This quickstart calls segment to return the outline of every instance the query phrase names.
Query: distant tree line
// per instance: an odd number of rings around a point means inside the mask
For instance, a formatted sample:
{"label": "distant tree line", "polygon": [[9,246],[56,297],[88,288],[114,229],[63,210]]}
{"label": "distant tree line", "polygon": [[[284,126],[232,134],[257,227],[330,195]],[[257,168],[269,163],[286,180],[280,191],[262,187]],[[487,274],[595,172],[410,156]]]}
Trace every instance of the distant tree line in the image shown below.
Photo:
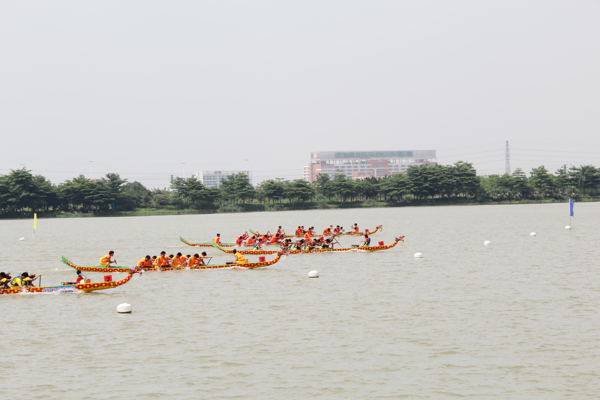
{"label": "distant tree line", "polygon": [[219,188],[206,188],[197,178],[177,178],[172,181],[169,189],[149,189],[138,182],[129,182],[115,173],[109,173],[102,180],[91,181],[82,175],[57,185],[40,175],[33,175],[27,169],[13,170],[9,174],[0,176],[0,215],[10,215],[15,213],[49,211],[88,212],[126,211],[141,208],[161,208],[236,211],[253,204],[272,207],[312,202],[335,202],[376,201],[394,204],[415,201],[429,201],[437,199],[454,200],[465,199],[478,202],[532,200],[573,198],[577,199],[583,196],[597,195],[600,189],[600,169],[590,165],[560,169],[553,174],[543,166],[533,169],[528,177],[520,168],[511,174],[478,177],[471,163],[458,162],[451,165],[424,165],[408,167],[406,174],[396,174],[388,177],[351,180],[340,174],[332,178],[322,173],[312,184],[300,179],[293,180],[273,179],[264,181],[256,186],[252,185],[247,175],[242,173],[231,176],[224,180]]}

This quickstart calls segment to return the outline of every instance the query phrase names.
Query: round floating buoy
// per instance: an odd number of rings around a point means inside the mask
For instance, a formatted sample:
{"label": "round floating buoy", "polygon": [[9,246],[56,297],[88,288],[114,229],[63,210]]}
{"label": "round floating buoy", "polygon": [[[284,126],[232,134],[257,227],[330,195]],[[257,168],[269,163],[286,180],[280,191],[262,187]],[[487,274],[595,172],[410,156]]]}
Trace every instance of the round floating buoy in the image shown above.
{"label": "round floating buoy", "polygon": [[311,278],[318,278],[319,276],[319,275],[318,271],[311,271],[308,273],[308,277]]}
{"label": "round floating buoy", "polygon": [[414,258],[423,258],[423,254],[419,252],[420,253],[415,253],[414,256]]}
{"label": "round floating buoy", "polygon": [[565,229],[567,230],[571,230],[571,226],[566,226]]}
{"label": "round floating buoy", "polygon": [[26,239],[23,237],[22,237],[18,240],[23,241]]}
{"label": "round floating buoy", "polygon": [[132,311],[132,307],[130,304],[126,303],[123,303],[117,306],[117,312],[120,313],[131,313]]}
{"label": "round floating buoy", "polygon": [[537,236],[536,232],[532,232],[531,231],[530,236]]}
{"label": "round floating buoy", "polygon": [[484,246],[491,245],[491,241],[484,241],[484,243],[482,244],[486,245]]}

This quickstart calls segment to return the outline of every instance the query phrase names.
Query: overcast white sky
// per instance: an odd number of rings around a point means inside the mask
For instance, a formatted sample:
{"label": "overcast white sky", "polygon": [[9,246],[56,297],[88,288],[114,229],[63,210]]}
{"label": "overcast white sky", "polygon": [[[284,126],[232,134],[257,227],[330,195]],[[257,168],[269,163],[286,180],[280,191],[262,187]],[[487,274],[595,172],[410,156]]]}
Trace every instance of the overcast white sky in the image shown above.
{"label": "overcast white sky", "polygon": [[562,163],[600,165],[600,1],[282,1],[0,1],[0,128],[1,140],[0,175],[24,166],[58,183],[82,173],[89,176],[92,159],[95,177],[112,171],[151,187],[167,187],[169,175],[184,171],[245,169],[246,158],[257,182],[270,177],[299,178],[311,151],[437,149],[440,164],[470,159],[482,174],[504,172],[504,140],[511,141],[513,169],[547,165],[552,172]]}

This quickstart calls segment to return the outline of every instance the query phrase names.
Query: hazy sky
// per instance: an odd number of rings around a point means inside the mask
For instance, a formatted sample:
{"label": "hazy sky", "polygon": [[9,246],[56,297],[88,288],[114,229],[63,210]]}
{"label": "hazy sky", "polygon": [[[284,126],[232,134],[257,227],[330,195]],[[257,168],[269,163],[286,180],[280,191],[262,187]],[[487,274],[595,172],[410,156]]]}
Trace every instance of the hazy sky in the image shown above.
{"label": "hazy sky", "polygon": [[2,149],[0,175],[24,166],[59,183],[81,173],[89,176],[92,159],[95,178],[110,171],[152,187],[167,187],[170,175],[188,174],[201,170],[245,169],[247,158],[256,182],[272,177],[299,178],[311,151],[437,149],[440,164],[470,159],[481,174],[504,172],[504,140],[510,140],[513,166],[529,170],[544,163],[552,172],[563,163],[600,165],[600,1],[323,1],[36,1],[1,1],[0,8],[0,126]]}

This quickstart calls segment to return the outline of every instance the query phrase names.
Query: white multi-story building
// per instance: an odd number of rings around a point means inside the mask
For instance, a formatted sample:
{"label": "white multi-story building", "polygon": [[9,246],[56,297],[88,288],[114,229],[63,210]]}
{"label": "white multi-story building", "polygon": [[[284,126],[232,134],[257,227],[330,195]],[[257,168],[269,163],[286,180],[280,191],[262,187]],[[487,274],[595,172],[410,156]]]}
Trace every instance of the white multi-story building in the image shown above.
{"label": "white multi-story building", "polygon": [[219,187],[222,181],[230,176],[235,175],[241,173],[246,174],[252,183],[251,172],[249,171],[203,171],[199,172],[196,172],[195,176],[206,188]]}
{"label": "white multi-story building", "polygon": [[332,179],[335,175],[342,174],[351,179],[355,180],[370,177],[381,177],[388,176],[399,173],[405,173],[408,167],[425,164],[436,164],[436,150],[413,150],[411,151],[355,151],[333,152],[312,152],[309,165],[303,167],[303,179],[309,182],[314,182],[318,174],[328,174]]}

